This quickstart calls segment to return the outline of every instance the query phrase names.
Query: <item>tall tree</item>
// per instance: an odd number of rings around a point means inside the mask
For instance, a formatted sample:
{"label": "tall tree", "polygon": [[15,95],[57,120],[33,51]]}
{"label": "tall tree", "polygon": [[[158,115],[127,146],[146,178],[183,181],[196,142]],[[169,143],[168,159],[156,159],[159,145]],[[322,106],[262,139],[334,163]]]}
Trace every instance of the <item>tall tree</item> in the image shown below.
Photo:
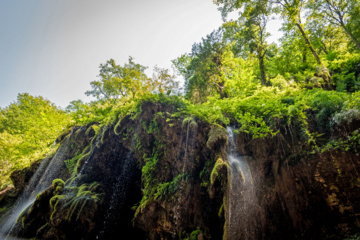
{"label": "tall tree", "polygon": [[350,25],[351,19],[356,20],[359,18],[359,9],[360,5],[359,1],[355,0],[311,0],[309,6],[310,9],[312,9],[312,14],[327,20],[332,24],[341,27],[350,39],[357,47],[360,51],[360,42],[352,32]]}
{"label": "tall tree", "polygon": [[183,56],[173,61],[179,72],[181,72],[185,79],[185,86],[186,96],[196,102],[202,102],[206,101],[206,97],[214,93],[218,93],[221,99],[227,97],[224,90],[226,82],[221,76],[223,69],[222,57],[224,50],[225,44],[223,40],[223,34],[221,29],[218,29],[210,34],[199,43],[193,45],[191,53],[186,56]]}
{"label": "tall tree", "polygon": [[274,0],[276,1],[272,1],[272,3],[277,5],[277,10],[281,15],[288,23],[297,27],[301,34],[306,44],[319,65],[322,65],[321,59],[312,44],[308,35],[305,30],[304,25],[302,22],[301,18],[301,14],[306,4],[306,0]]}
{"label": "tall tree", "polygon": [[341,28],[335,25],[328,23],[325,19],[310,17],[312,18],[308,18],[307,27],[311,33],[310,37],[311,41],[316,49],[320,52],[323,51],[326,55],[338,48],[343,44],[347,42],[346,37]]}
{"label": "tall tree", "polygon": [[85,94],[94,96],[98,99],[105,99],[110,101],[114,103],[118,102],[122,98],[128,98],[126,97],[135,98],[139,94],[150,90],[151,86],[150,82],[148,78],[144,72],[146,68],[143,66],[134,62],[132,57],[129,57],[128,63],[124,64],[124,66],[117,65],[113,59],[108,60],[105,64],[100,64],[100,72],[99,76],[100,80],[95,80],[90,83],[92,90],[87,91]]}
{"label": "tall tree", "polygon": [[[321,60],[319,56],[312,45],[310,40],[304,28],[304,26],[301,20],[301,13],[305,6],[306,0],[269,0],[267,1],[259,1],[264,3],[262,4],[268,3],[273,6],[273,11],[281,14],[282,18],[286,20],[290,24],[296,26],[299,30],[302,36],[308,47],[311,51],[317,62],[320,66],[322,64]],[[215,4],[222,5],[220,9],[224,18],[231,11],[237,10],[242,8],[245,4],[254,3],[258,0],[253,1],[249,0],[214,0]]]}
{"label": "tall tree", "polygon": [[178,88],[178,82],[176,81],[176,77],[175,75],[170,73],[171,72],[167,69],[160,68],[156,66],[155,65],[152,80],[152,88],[157,92],[161,93],[165,93],[170,96],[170,93]]}
{"label": "tall tree", "polygon": [[262,1],[255,1],[244,4],[244,10],[241,15],[237,22],[229,22],[224,24],[225,32],[225,37],[237,42],[236,46],[240,49],[246,52],[255,53],[259,62],[260,75],[261,83],[264,85],[268,85],[267,81],[265,65],[265,56],[267,51],[268,45],[266,39],[270,34],[266,31],[266,27],[269,17],[269,10],[266,2]]}

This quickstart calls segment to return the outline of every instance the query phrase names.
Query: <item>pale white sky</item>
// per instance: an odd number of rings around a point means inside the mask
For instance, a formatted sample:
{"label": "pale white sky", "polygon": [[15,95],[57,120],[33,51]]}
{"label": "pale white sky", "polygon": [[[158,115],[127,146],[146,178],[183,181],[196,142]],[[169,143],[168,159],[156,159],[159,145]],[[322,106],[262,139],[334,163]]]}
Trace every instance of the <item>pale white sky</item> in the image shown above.
{"label": "pale white sky", "polygon": [[[64,108],[73,100],[79,99],[89,101],[84,92],[90,89],[89,83],[97,78],[99,64],[111,58],[115,59],[118,64],[124,64],[129,56],[133,56],[136,62],[149,67],[151,70],[156,64],[160,67],[171,68],[171,60],[190,50],[193,43],[198,42],[204,37],[222,24],[221,15],[211,0],[75,0],[0,0],[0,107],[4,107],[15,101],[18,93],[28,92],[32,95],[40,95]],[[276,34],[268,40],[273,41],[279,37],[277,31],[280,27],[280,22],[275,21],[270,24],[270,31]]]}

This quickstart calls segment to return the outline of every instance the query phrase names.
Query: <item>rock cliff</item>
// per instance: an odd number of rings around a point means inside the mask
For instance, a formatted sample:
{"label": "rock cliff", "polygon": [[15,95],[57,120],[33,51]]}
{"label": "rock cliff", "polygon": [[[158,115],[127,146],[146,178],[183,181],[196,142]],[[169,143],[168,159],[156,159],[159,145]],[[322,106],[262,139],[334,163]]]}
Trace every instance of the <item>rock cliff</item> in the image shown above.
{"label": "rock cliff", "polygon": [[[342,239],[360,232],[360,162],[356,147],[313,151],[311,144],[304,143],[301,134],[296,128],[280,127],[280,132],[274,137],[253,139],[246,133],[236,133],[233,140],[237,153],[246,164],[247,174],[240,168],[239,184],[234,188],[234,172],[229,161],[229,137],[225,126],[210,124],[190,116],[183,117],[175,114],[176,105],[148,101],[143,103],[138,113],[126,116],[102,127],[94,123],[81,127],[75,127],[58,139],[60,145],[56,153],[20,172],[13,173],[12,178],[15,188],[0,194],[2,234],[29,239],[120,239],[124,236],[131,236],[135,239],[307,239]],[[335,140],[348,136],[360,126],[357,121],[350,125],[338,126],[330,134]],[[24,199],[34,198],[27,206]]]}

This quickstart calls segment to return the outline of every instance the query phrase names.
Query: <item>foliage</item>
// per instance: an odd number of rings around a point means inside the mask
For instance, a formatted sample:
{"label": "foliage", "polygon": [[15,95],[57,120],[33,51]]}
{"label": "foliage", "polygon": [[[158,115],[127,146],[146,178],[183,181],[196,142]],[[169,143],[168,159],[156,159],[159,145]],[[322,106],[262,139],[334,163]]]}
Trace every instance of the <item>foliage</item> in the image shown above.
{"label": "foliage", "polygon": [[90,184],[84,184],[78,187],[70,187],[64,188],[64,190],[60,192],[56,193],[56,195],[51,198],[49,203],[51,211],[50,221],[53,221],[55,215],[59,210],[63,211],[66,215],[65,219],[70,222],[75,214],[76,216],[75,220],[77,221],[81,215],[82,212],[85,206],[91,202],[96,203],[101,201],[103,195],[102,193],[98,193],[100,184],[95,182]]}
{"label": "foliage", "polygon": [[183,233],[183,235],[188,235],[185,237],[181,239],[188,240],[197,240],[199,235],[203,232],[200,230],[202,229],[198,228],[197,229],[193,231],[189,234],[187,233]]}
{"label": "foliage", "polygon": [[261,83],[264,85],[268,85],[266,76],[265,59],[266,53],[269,46],[265,39],[270,35],[266,30],[266,26],[268,22],[270,13],[269,8],[266,1],[249,1],[244,3],[243,10],[239,18],[237,21],[231,21],[224,24],[223,27],[225,30],[225,38],[235,43],[233,49],[233,50],[237,55],[246,57],[251,54],[255,54],[259,62],[259,67]]}
{"label": "foliage", "polygon": [[159,184],[159,180],[155,178],[156,171],[156,167],[158,162],[159,157],[159,153],[157,148],[156,146],[158,142],[153,149],[153,152],[151,157],[143,159],[145,160],[145,164],[142,168],[142,175],[143,189],[142,187],[143,196],[138,206],[134,206],[134,209],[136,209],[135,216],[140,212],[142,212],[147,205],[154,197],[157,191],[157,185]]}
{"label": "foliage", "polygon": [[358,234],[356,234],[352,236],[345,239],[343,240],[359,240],[360,239],[360,235]]}
{"label": "foliage", "polygon": [[194,102],[204,102],[207,96],[217,94],[222,98],[226,96],[226,93],[224,92],[225,82],[221,75],[223,67],[223,61],[222,57],[224,50],[224,43],[221,29],[214,31],[205,38],[203,38],[201,43],[195,43],[192,47],[192,52],[173,61],[178,70],[185,77],[185,85],[186,97]]}
{"label": "foliage", "polygon": [[97,101],[93,101],[89,103],[84,103],[80,100],[77,100],[70,102],[66,109],[67,113],[71,116],[73,124],[80,125],[84,125],[92,122],[105,123],[110,122],[113,116],[113,109],[119,104],[114,104],[109,100],[101,100],[103,99]]}
{"label": "foliage", "polygon": [[165,93],[169,96],[173,90],[174,93],[178,87],[178,83],[175,78],[177,77],[173,74],[170,74],[169,70],[167,69],[160,68],[156,66],[154,68],[154,72],[152,80],[152,86],[155,92],[161,93]]}
{"label": "foliage", "polygon": [[83,154],[78,154],[78,155],[71,159],[66,160],[64,161],[67,168],[70,173],[74,173],[73,172],[76,166],[79,159],[83,157]]}
{"label": "foliage", "polygon": [[108,100],[114,103],[118,102],[122,98],[134,98],[138,95],[141,95],[147,89],[151,87],[147,77],[144,72],[146,68],[143,66],[134,62],[132,57],[129,57],[128,62],[124,64],[124,66],[117,65],[113,59],[108,60],[105,64],[100,64],[100,75],[99,73],[100,80],[93,81],[90,83],[92,90],[87,91],[85,95],[90,95],[95,97],[98,99],[103,99]]}
{"label": "foliage", "polygon": [[332,24],[342,28],[343,32],[347,34],[349,38],[356,46],[360,51],[360,40],[356,37],[352,31],[352,25],[355,19],[353,19],[356,15],[358,16],[359,11],[358,9],[360,5],[358,1],[350,0],[335,0],[331,1],[323,0],[315,0],[317,1],[311,0],[309,5],[309,9],[313,10],[313,15],[319,18],[326,20]]}
{"label": "foliage", "polygon": [[70,123],[70,117],[63,111],[47,100],[41,97],[35,97],[25,93],[18,95],[16,102],[10,104],[8,107],[0,109],[0,181],[0,189],[4,188],[10,184],[9,176],[12,171],[29,166],[32,161],[45,157],[50,150],[56,138]]}
{"label": "foliage", "polygon": [[[153,77],[149,78],[145,73],[146,67],[137,63],[130,57],[127,63],[118,66],[112,58],[100,66],[99,78],[89,84],[91,89],[85,93],[97,99],[86,104],[80,100],[71,101],[65,112],[41,97],[33,97],[28,94],[19,94],[18,101],[0,110],[0,190],[9,185],[8,177],[11,171],[27,166],[31,161],[44,157],[58,134],[69,125],[83,125],[98,121],[101,125],[114,126],[116,135],[122,120],[126,117],[140,121],[146,133],[155,135],[160,133],[157,118],[166,118],[167,123],[175,118],[181,118],[185,124],[200,124],[206,122],[217,126],[210,135],[208,146],[212,148],[217,139],[225,138],[224,125],[234,124],[240,132],[248,134],[251,138],[270,138],[295,125],[299,131],[304,143],[316,145],[320,136],[332,133],[334,129],[342,125],[348,125],[360,118],[360,56],[357,42],[360,38],[359,21],[360,7],[358,1],[350,0],[339,1],[287,0],[272,1],[246,0],[215,0],[224,18],[232,11],[239,11],[239,18],[228,22],[193,45],[190,53],[185,53],[173,61],[176,71],[185,78],[185,91],[181,97],[175,77],[169,70],[155,67]],[[175,176],[171,181],[163,182],[155,178],[157,166],[165,146],[156,141],[151,156],[144,155],[144,165],[142,169],[143,197],[137,208],[137,214],[153,199],[164,200],[175,193],[183,175]],[[313,146],[316,150],[323,151],[340,148],[346,150],[358,148],[359,134],[354,131],[342,138],[331,137],[321,146]],[[267,27],[269,19],[273,14],[285,21],[281,30],[284,34],[277,44],[269,44],[266,39],[269,35]],[[149,102],[172,105],[174,112],[157,112],[153,120],[146,122],[140,120],[144,105]],[[66,166],[74,176],[93,149],[95,136],[89,146],[81,153],[65,161]],[[82,208],[90,195],[83,195],[74,190],[77,197],[71,201],[69,210],[72,214]],[[209,176],[213,185],[220,170],[228,165],[218,158],[211,172],[202,171],[200,177]],[[134,135],[135,149],[141,151],[142,143],[139,135]],[[59,202],[68,199],[58,194],[52,205],[55,212]],[[328,79],[321,75],[321,70],[327,68]],[[134,133],[132,128],[127,135]],[[104,127],[102,133],[109,130]]]}
{"label": "foliage", "polygon": [[175,194],[179,187],[180,182],[187,178],[186,177],[185,174],[179,174],[178,176],[174,177],[172,181],[158,184],[157,187],[155,195],[154,193],[154,198],[155,200],[160,199],[165,199],[165,200],[171,196],[171,199],[173,199]]}

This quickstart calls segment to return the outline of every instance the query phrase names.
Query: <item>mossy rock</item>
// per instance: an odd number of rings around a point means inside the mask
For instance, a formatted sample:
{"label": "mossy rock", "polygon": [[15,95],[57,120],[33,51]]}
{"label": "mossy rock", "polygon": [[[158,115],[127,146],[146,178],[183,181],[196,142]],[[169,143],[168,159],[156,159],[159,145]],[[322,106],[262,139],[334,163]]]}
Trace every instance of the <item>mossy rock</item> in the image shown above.
{"label": "mossy rock", "polygon": [[65,186],[65,184],[63,180],[61,179],[54,179],[52,183],[54,188],[54,195],[56,195],[60,194],[63,190]]}
{"label": "mossy rock", "polygon": [[57,144],[62,142],[66,137],[70,135],[73,129],[73,127],[65,129],[61,134],[60,132],[60,134],[56,139],[55,143],[57,143]]}
{"label": "mossy rock", "polygon": [[209,132],[209,137],[207,142],[206,145],[209,149],[215,149],[218,147],[227,145],[228,140],[227,133],[226,129],[223,127],[219,125],[214,125]]}
{"label": "mossy rock", "polygon": [[89,139],[93,138],[98,132],[99,132],[100,128],[98,125],[94,124],[92,125],[90,125],[87,129],[85,133],[85,136]]}
{"label": "mossy rock", "polygon": [[216,179],[224,169],[227,174],[227,172],[230,168],[228,163],[223,161],[224,160],[220,157],[219,157],[216,162],[211,173],[210,177],[210,181],[212,185],[213,185]]}
{"label": "mossy rock", "polygon": [[95,208],[99,202],[101,202],[103,197],[103,193],[99,193],[100,184],[95,182],[90,184],[84,184],[78,187],[69,187],[64,190],[63,195],[56,195],[51,198],[49,202],[51,211],[50,223],[53,225],[59,225],[55,222],[61,222],[65,220],[69,222],[73,220],[77,221],[81,218],[83,214],[83,210],[85,206],[91,206]]}

